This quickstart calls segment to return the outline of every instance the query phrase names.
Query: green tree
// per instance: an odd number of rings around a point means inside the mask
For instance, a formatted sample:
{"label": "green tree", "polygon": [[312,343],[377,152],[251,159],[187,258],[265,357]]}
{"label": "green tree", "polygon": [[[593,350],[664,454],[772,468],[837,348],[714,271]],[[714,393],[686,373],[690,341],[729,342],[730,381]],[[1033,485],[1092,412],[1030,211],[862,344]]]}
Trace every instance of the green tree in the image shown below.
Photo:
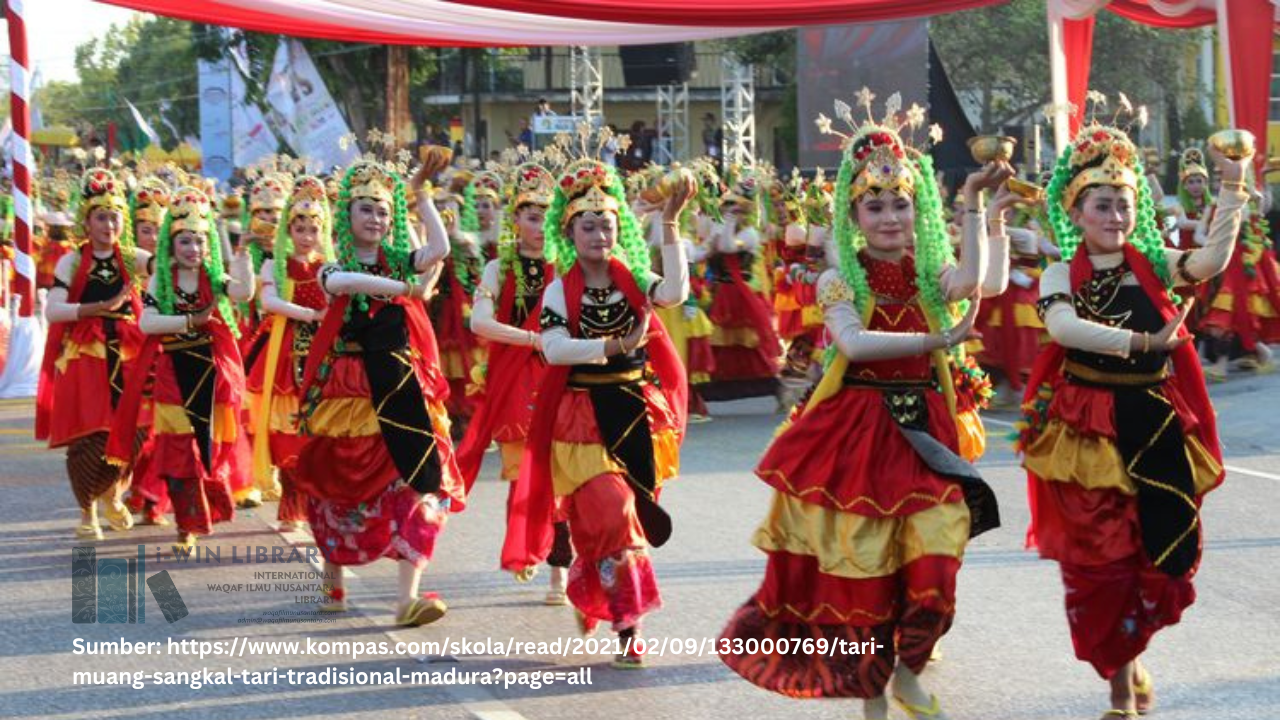
{"label": "green tree", "polygon": [[[1044,0],[1017,0],[1003,5],[931,18],[930,35],[951,81],[960,94],[973,94],[979,108],[978,129],[990,132],[1003,126],[1029,122],[1051,98],[1046,9]],[[1184,58],[1194,52],[1201,38],[1199,32],[1154,28],[1135,23],[1107,11],[1097,13],[1094,34],[1090,86],[1112,97],[1122,91],[1135,103],[1165,109],[1171,145],[1179,142],[1179,121],[1190,90],[1181,67]]]}

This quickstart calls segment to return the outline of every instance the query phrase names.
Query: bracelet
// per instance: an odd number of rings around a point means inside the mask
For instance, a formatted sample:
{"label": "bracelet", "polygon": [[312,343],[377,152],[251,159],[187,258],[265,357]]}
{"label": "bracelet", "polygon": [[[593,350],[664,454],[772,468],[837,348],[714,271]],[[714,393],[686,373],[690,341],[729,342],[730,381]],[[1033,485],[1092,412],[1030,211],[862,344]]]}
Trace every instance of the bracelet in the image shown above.
{"label": "bracelet", "polygon": [[951,341],[950,328],[946,328],[941,333],[944,344],[943,350],[951,347],[952,343]]}
{"label": "bracelet", "polygon": [[1142,335],[1143,340],[1143,344],[1142,353],[1150,353],[1150,344],[1151,334],[1143,332]]}
{"label": "bracelet", "polygon": [[409,298],[413,297],[416,286],[416,284],[412,276],[411,276],[405,280],[406,289],[404,293],[404,297]]}
{"label": "bracelet", "polygon": [[1244,180],[1238,181],[1231,181],[1223,180],[1219,184],[1226,189],[1228,187],[1243,191],[1247,190],[1247,184]]}
{"label": "bracelet", "polygon": [[185,328],[185,332],[190,333],[192,330],[192,321],[193,315],[189,314],[184,315]]}
{"label": "bracelet", "polygon": [[678,221],[674,220],[663,220],[662,223],[663,226],[670,226],[674,227],[678,225]]}

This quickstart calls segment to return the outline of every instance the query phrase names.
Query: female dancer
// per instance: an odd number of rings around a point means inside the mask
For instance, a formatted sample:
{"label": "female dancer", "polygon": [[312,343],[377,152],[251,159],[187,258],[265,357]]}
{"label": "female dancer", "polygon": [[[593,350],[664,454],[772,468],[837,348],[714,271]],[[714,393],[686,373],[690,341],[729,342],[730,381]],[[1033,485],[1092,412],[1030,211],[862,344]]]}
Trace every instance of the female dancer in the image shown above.
{"label": "female dancer", "polygon": [[[110,528],[122,532],[132,527],[133,519],[121,499],[129,473],[106,461],[103,453],[126,379],[133,371],[143,338],[137,324],[141,308],[135,280],[143,275],[151,255],[133,246],[124,186],[108,170],[92,169],[83,176],[78,214],[80,228],[88,240],[78,249],[62,256],[55,265],[53,285],[45,301],[45,317],[50,324],[37,395],[35,438],[48,441],[50,448],[67,447],[67,471],[82,517],[75,534],[78,539],[102,539],[96,508],[101,499]],[[129,439],[132,444],[138,435],[136,426]]]}
{"label": "female dancer", "polygon": [[[863,697],[866,718],[887,718],[886,684],[890,684],[895,699],[912,718],[944,718],[938,701],[918,681],[936,643],[948,630],[954,617],[956,576],[969,538],[999,524],[994,498],[974,469],[960,458],[950,349],[967,340],[978,308],[974,300],[957,322],[958,303],[976,296],[988,258],[980,192],[999,184],[1013,172],[1007,165],[990,165],[966,179],[961,262],[954,263],[930,158],[906,147],[894,127],[870,123],[848,135],[835,189],[834,232],[840,263],[819,278],[819,299],[834,346],[822,382],[768,449],[755,472],[774,490],[771,510],[753,540],[768,556],[765,578],[758,592],[734,614],[721,636],[720,657],[733,670],[760,687],[795,697]],[[779,641],[815,641],[801,652],[779,648]],[[831,653],[831,642],[848,641],[856,650]]]}
{"label": "female dancer", "polygon": [[708,262],[713,275],[712,296],[709,317],[715,328],[712,340],[715,367],[712,382],[702,392],[704,399],[723,400],[775,394],[777,390],[781,347],[773,327],[773,314],[767,301],[750,286],[755,256],[762,249],[755,208],[756,180],[747,177],[722,197],[720,211],[723,222],[710,222],[707,245],[711,253]]}
{"label": "female dancer", "polygon": [[320,269],[320,287],[332,300],[312,343],[302,381],[303,413],[299,433],[308,437],[297,455],[297,488],[308,496],[310,526],[325,560],[328,602],[320,609],[339,612],[346,609],[342,567],[365,564],[386,556],[399,562],[397,625],[421,626],[442,618],[448,607],[435,593],[418,595],[419,582],[449,513],[463,510],[465,495],[453,457],[443,399],[449,390],[440,371],[438,349],[422,303],[438,275],[449,248],[445,228],[429,194],[420,190],[427,177],[440,169],[438,160],[423,166],[415,177],[420,218],[427,230],[426,245],[414,250],[402,180],[376,163],[360,162],[349,168],[343,177],[334,228],[338,261]]}
{"label": "female dancer", "polygon": [[161,229],[154,271],[150,280],[139,327],[150,336],[136,371],[129,379],[106,454],[118,462],[129,457],[128,441],[146,380],[154,365],[154,448],[151,460],[159,476],[165,479],[174,510],[180,543],[192,547],[198,535],[210,534],[214,523],[231,519],[233,512],[231,486],[244,483],[233,476],[247,468],[247,458],[236,457],[244,448],[240,418],[244,384],[243,366],[237,342],[233,303],[251,299],[254,285],[248,254],[242,250],[232,256],[229,275],[223,266],[223,250],[209,199],[198,189],[187,187],[175,191],[167,218]]}
{"label": "female dancer", "polygon": [[[555,188],[555,178],[542,166],[528,162],[514,169],[511,201],[507,204],[514,240],[499,243],[499,258],[488,263],[477,288],[471,316],[471,330],[490,342],[484,399],[459,449],[459,468],[470,487],[478,474],[483,455],[492,439],[499,443],[502,465],[500,478],[509,482],[508,504],[510,508],[533,413],[534,398],[546,368],[540,350],[538,318],[541,314],[543,290],[554,274],[554,266],[544,258],[544,218]],[[567,523],[560,517],[555,524],[555,541],[547,560],[550,567],[550,588],[544,601],[550,605],[565,605],[567,572],[572,556]],[[532,578],[532,567],[516,576],[524,582]]]}
{"label": "female dancer", "polygon": [[622,184],[612,168],[587,159],[570,165],[559,181],[544,227],[556,259],[558,274],[543,296],[541,347],[549,367],[538,393],[525,462],[516,488],[503,555],[503,568],[519,571],[543,561],[552,545],[554,500],[562,498],[575,554],[566,589],[584,634],[592,633],[600,620],[611,622],[623,648],[614,666],[631,669],[643,665],[643,642],[637,637],[642,616],[662,605],[646,545],[661,545],[670,533],[670,519],[655,502],[662,483],[677,475],[679,446],[684,430],[687,386],[683,367],[660,321],[652,317],[652,307],[678,305],[688,294],[687,266],[676,226],[678,215],[695,191],[693,177],[684,177],[663,210],[665,278],[649,272],[650,255],[638,222],[626,204]]}
{"label": "female dancer", "polygon": [[1040,309],[1052,342],[1035,362],[1023,409],[1029,420],[1019,442],[1028,474],[1032,521],[1027,541],[1044,557],[1058,561],[1065,589],[1067,615],[1076,654],[1110,683],[1111,707],[1103,717],[1135,717],[1153,707],[1152,678],[1140,659],[1154,633],[1177,622],[1196,596],[1192,583],[1200,558],[1199,507],[1204,494],[1222,482],[1223,472],[1214,416],[1191,337],[1180,328],[1190,305],[1179,310],[1170,298],[1171,288],[1203,282],[1225,269],[1244,213],[1246,160],[1229,160],[1209,150],[1222,177],[1222,192],[1206,246],[1189,251],[1166,248],[1155,222],[1151,195],[1133,144],[1119,128],[1087,126],[1059,159],[1049,190],[1049,214],[1064,259],[1042,274]]}
{"label": "female dancer", "polygon": [[274,245],[274,257],[264,260],[259,278],[262,288],[262,307],[270,315],[267,345],[251,368],[247,383],[253,418],[253,465],[256,485],[260,488],[273,486],[272,467],[279,468],[281,492],[277,515],[282,530],[294,530],[307,519],[307,503],[294,478],[298,453],[303,441],[297,434],[301,376],[318,323],[323,317],[328,302],[316,279],[321,265],[334,259],[330,241],[331,226],[325,188],[318,178],[306,176],[296,179],[291,196],[283,210]]}

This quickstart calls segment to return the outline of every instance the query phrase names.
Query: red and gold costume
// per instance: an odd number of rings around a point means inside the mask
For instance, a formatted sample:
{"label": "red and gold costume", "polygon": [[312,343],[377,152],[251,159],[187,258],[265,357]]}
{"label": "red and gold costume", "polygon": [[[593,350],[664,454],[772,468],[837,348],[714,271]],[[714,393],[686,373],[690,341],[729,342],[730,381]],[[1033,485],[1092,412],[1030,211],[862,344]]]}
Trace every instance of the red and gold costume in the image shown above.
{"label": "red and gold costume", "polygon": [[1204,495],[1222,482],[1223,472],[1214,416],[1195,349],[1189,343],[1169,352],[1131,350],[1134,333],[1158,333],[1179,311],[1169,297],[1169,288],[1206,280],[1226,263],[1246,196],[1240,191],[1225,192],[1206,247],[1187,252],[1165,247],[1158,237],[1141,237],[1144,220],[1139,216],[1138,229],[1115,253],[1095,253],[1071,229],[1065,213],[1090,186],[1103,185],[1133,189],[1139,197],[1148,190],[1133,165],[1134,150],[1125,133],[1110,127],[1087,127],[1073,145],[1070,167],[1059,164],[1064,196],[1050,198],[1050,217],[1075,252],[1042,274],[1040,308],[1053,340],[1037,360],[1026,390],[1020,448],[1028,475],[1032,519],[1027,542],[1060,565],[1075,656],[1090,663],[1102,678],[1109,678],[1141,655],[1156,632],[1177,622],[1196,596],[1192,582],[1199,565],[1202,543],[1199,510]]}
{"label": "red and gold costume", "polygon": [[[135,284],[137,265],[134,250],[126,236],[100,257],[89,240],[59,263],[60,271],[54,274],[53,287],[65,289],[65,304],[72,304],[68,319],[60,321],[51,316],[37,394],[35,438],[48,441],[50,448],[67,447],[67,471],[79,506],[86,510],[122,478],[122,467],[106,462],[103,451],[128,377],[137,370],[135,362],[145,340],[137,325],[142,305]],[[81,221],[102,207],[122,213],[128,211],[121,183],[105,170],[91,170],[82,181]],[[102,315],[78,318],[78,305],[109,300],[128,288],[130,296],[118,310]],[[132,429],[134,438],[145,421]]]}
{"label": "red and gold costume", "polygon": [[[311,345],[302,384],[304,401],[302,432],[306,439],[298,455],[296,479],[309,500],[309,519],[314,538],[326,561],[339,566],[365,564],[384,557],[426,566],[450,512],[459,512],[465,507],[465,491],[454,460],[444,400],[449,388],[441,373],[434,334],[422,304],[410,298],[342,295],[333,299]],[[352,200],[367,198],[391,203],[395,212],[404,212],[398,181],[381,167],[364,162],[349,169],[343,181]],[[382,245],[374,262],[353,261],[361,274],[385,277],[407,277],[415,273],[405,237],[406,267],[393,268]],[[352,242],[349,228],[335,228],[339,256]],[[322,290],[329,274],[340,269],[332,264],[320,272]]]}
{"label": "red and gold costume", "polygon": [[[297,427],[301,401],[302,374],[318,323],[309,316],[328,307],[328,300],[319,285],[318,273],[324,261],[322,250],[328,246],[328,207],[324,186],[318,178],[306,177],[297,181],[283,216],[281,231],[285,233],[296,218],[313,218],[320,227],[320,246],[308,257],[300,257],[286,244],[280,256],[263,265],[258,281],[264,289],[264,308],[270,313],[278,300],[283,306],[278,313],[272,313],[266,323],[267,343],[250,369],[247,380],[254,456],[253,463],[255,485],[264,492],[275,489],[271,469],[278,468],[280,475],[278,520],[292,523],[306,521],[307,500],[298,488],[295,476],[297,457],[303,442]],[[277,273],[276,262],[286,262],[285,272]],[[299,310],[304,318],[289,316]],[[277,276],[283,276],[283,285],[279,287]],[[278,237],[277,245],[289,241]],[[275,379],[269,384],[265,381],[268,376]]]}
{"label": "red and gold costume", "polygon": [[[662,545],[670,531],[670,517],[655,503],[663,483],[677,475],[687,402],[685,372],[660,320],[651,320],[649,345],[611,356],[605,354],[609,339],[628,336],[642,313],[657,305],[677,305],[686,297],[688,285],[682,245],[664,245],[664,267],[674,272],[664,278],[645,272],[643,288],[623,260],[609,257],[607,287],[587,287],[580,261],[574,262],[545,291],[541,319],[543,351],[550,365],[539,389],[525,456],[513,498],[502,562],[504,568],[518,572],[546,560],[553,544],[553,509],[560,503],[568,521],[575,556],[569,572],[567,596],[588,627],[607,620],[618,633],[635,633],[643,616],[662,605],[647,545]],[[631,213],[610,190],[618,182],[612,170],[591,160],[570,165],[557,188],[557,198],[564,196],[563,214],[547,216],[548,237],[560,258],[575,258],[572,241],[565,237],[575,216]],[[649,258],[644,238],[637,232],[620,238],[621,250],[633,263]]]}
{"label": "red and gold costume", "polygon": [[[957,576],[968,539],[999,524],[994,496],[971,465],[960,458],[961,442],[951,356],[942,349],[927,351],[925,342],[954,311],[949,305],[972,292],[986,247],[985,229],[972,214],[965,225],[965,263],[952,262],[928,155],[913,160],[893,128],[870,124],[846,138],[842,175],[852,180],[837,192],[833,232],[842,252],[841,268],[825,271],[818,281],[818,299],[835,353],[813,395],[793,413],[760,460],[755,474],[773,490],[771,508],[752,540],[768,557],[760,589],[733,614],[720,636],[720,660],[758,687],[793,697],[881,697],[898,663],[919,675],[954,618]],[[883,252],[858,247],[852,214],[861,195],[914,198],[917,220],[914,251]],[[829,650],[838,641],[858,643],[860,654]],[[921,230],[920,215],[937,213],[932,231]],[[776,642],[811,642],[805,649],[783,651]],[[938,266],[917,265],[922,247]]]}

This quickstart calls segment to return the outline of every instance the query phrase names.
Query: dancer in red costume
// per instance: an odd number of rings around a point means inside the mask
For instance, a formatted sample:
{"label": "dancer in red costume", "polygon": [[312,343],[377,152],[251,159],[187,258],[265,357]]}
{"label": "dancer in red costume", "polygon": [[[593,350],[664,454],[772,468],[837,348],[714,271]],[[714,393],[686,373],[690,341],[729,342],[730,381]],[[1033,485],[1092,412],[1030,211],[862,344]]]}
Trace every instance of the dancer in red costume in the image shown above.
{"label": "dancer in red costume", "polygon": [[1083,129],[1060,161],[1048,190],[1049,216],[1064,259],[1045,270],[1040,285],[1042,316],[1053,341],[1036,361],[1026,392],[1020,447],[1028,474],[1032,521],[1027,541],[1044,557],[1058,561],[1065,590],[1067,617],[1076,654],[1110,684],[1110,708],[1103,717],[1135,717],[1155,704],[1152,676],[1140,659],[1156,632],[1177,622],[1196,596],[1192,581],[1199,565],[1202,542],[1199,508],[1204,496],[1224,479],[1215,420],[1191,338],[1181,327],[1190,307],[1178,308],[1170,298],[1171,289],[1206,281],[1226,268],[1243,214],[1246,160],[1230,160],[1210,151],[1224,182],[1206,246],[1189,251],[1167,248],[1155,224],[1151,193],[1135,148],[1125,131],[1091,124]]}
{"label": "dancer in red costume", "polygon": [[342,568],[388,558],[399,562],[396,624],[411,626],[425,625],[443,618],[448,606],[435,593],[418,594],[422,573],[431,559],[449,513],[463,510],[466,494],[454,461],[444,400],[449,390],[441,373],[436,341],[422,303],[436,280],[449,249],[445,228],[430,196],[420,190],[427,177],[441,169],[440,158],[432,156],[414,177],[420,219],[427,232],[424,246],[414,249],[403,184],[393,171],[369,161],[348,168],[342,180],[334,226],[336,262],[320,269],[321,289],[330,296],[330,305],[312,343],[302,381],[303,407],[300,434],[308,436],[297,457],[297,487],[309,498],[309,521],[330,582],[323,611],[344,611],[347,607]]}
{"label": "dancer in red costume", "polygon": [[[478,474],[483,455],[491,441],[498,442],[501,459],[500,477],[508,483],[508,515],[530,428],[537,391],[547,368],[540,351],[539,325],[544,287],[554,276],[554,265],[545,259],[544,217],[554,192],[555,179],[545,168],[531,162],[515,167],[512,178],[508,220],[513,236],[498,245],[498,258],[489,262],[477,287],[471,318],[471,329],[490,344],[483,400],[459,449],[459,466],[470,487]],[[559,512],[555,524],[555,540],[547,561],[550,566],[550,586],[544,601],[550,605],[564,605],[567,601],[565,591],[568,569],[573,556],[567,524]],[[518,579],[527,583],[536,568],[532,566],[516,574]]]}
{"label": "dancer in red costume", "polygon": [[[67,473],[83,517],[75,534],[78,539],[102,539],[97,510],[98,501],[105,503],[105,514],[112,530],[128,531],[134,519],[120,498],[127,484],[128,468],[106,462],[104,451],[111,426],[119,407],[126,379],[138,371],[135,361],[144,343],[137,324],[141,309],[136,278],[143,276],[151,255],[133,247],[123,184],[106,170],[93,169],[82,178],[79,223],[88,241],[59,259],[53,271],[53,285],[45,301],[45,317],[50,324],[37,395],[35,438],[48,441],[50,448],[67,447]],[[135,425],[130,434],[130,448],[139,434]]]}
{"label": "dancer in red costume", "polygon": [[[1006,164],[990,164],[966,180],[961,259],[954,262],[930,158],[905,145],[891,114],[883,123],[868,122],[843,139],[844,158],[836,182],[833,232],[840,264],[820,277],[818,296],[833,343],[823,380],[766,451],[755,472],[774,489],[772,507],[753,540],[769,556],[762,586],[731,618],[718,643],[721,659],[742,677],[762,688],[794,697],[863,697],[865,718],[887,719],[886,685],[912,718],[945,718],[938,701],[919,682],[935,644],[950,628],[955,610],[956,578],[968,539],[999,524],[994,496],[971,465],[960,458],[955,391],[951,384],[954,347],[969,338],[989,255],[981,205],[981,190],[997,186],[1013,172]],[[799,651],[778,651],[778,640],[811,642]],[[856,652],[830,650],[836,641],[853,642]],[[870,116],[871,93],[859,94]],[[924,113],[915,107],[907,117],[922,120]]]}
{"label": "dancer in red costume", "polygon": [[140,327],[149,337],[140,357],[138,369],[129,379],[107,450],[109,460],[125,462],[133,451],[129,443],[148,377],[154,365],[153,420],[155,470],[167,483],[181,543],[193,547],[197,536],[210,534],[214,523],[230,520],[233,514],[232,484],[247,484],[233,477],[248,468],[248,457],[235,457],[247,449],[241,438],[241,402],[244,392],[243,364],[236,341],[232,303],[251,299],[254,287],[248,254],[242,250],[231,258],[229,275],[223,267],[223,247],[215,226],[210,201],[200,190],[188,187],[175,190],[169,213],[161,229],[154,271],[150,280]]}
{"label": "dancer in red costume", "polygon": [[[254,482],[259,491],[280,497],[277,516],[283,530],[297,529],[307,518],[307,501],[295,478],[297,456],[304,439],[298,436],[297,418],[301,405],[300,385],[310,346],[328,303],[316,279],[320,266],[333,260],[330,217],[325,188],[318,178],[306,176],[296,180],[290,197],[282,212],[272,258],[265,259],[258,277],[262,290],[261,306],[267,314],[267,341],[247,377],[252,422]],[[280,471],[278,488],[272,469]]]}
{"label": "dancer in red costume", "polygon": [[543,561],[553,545],[553,512],[557,501],[563,501],[575,554],[566,590],[584,633],[592,633],[599,621],[610,621],[624,651],[614,660],[617,668],[635,668],[643,666],[643,642],[639,636],[642,618],[662,605],[647,545],[661,546],[670,534],[670,519],[656,501],[663,483],[677,475],[687,399],[685,370],[653,307],[679,305],[688,294],[687,268],[676,220],[696,189],[691,175],[684,176],[663,212],[665,278],[650,273],[650,253],[613,168],[585,159],[569,166],[561,177],[545,223],[545,232],[557,262],[558,276],[548,287],[543,299],[541,347],[550,366],[539,389],[524,465],[517,483],[503,556],[503,567],[517,571]]}

